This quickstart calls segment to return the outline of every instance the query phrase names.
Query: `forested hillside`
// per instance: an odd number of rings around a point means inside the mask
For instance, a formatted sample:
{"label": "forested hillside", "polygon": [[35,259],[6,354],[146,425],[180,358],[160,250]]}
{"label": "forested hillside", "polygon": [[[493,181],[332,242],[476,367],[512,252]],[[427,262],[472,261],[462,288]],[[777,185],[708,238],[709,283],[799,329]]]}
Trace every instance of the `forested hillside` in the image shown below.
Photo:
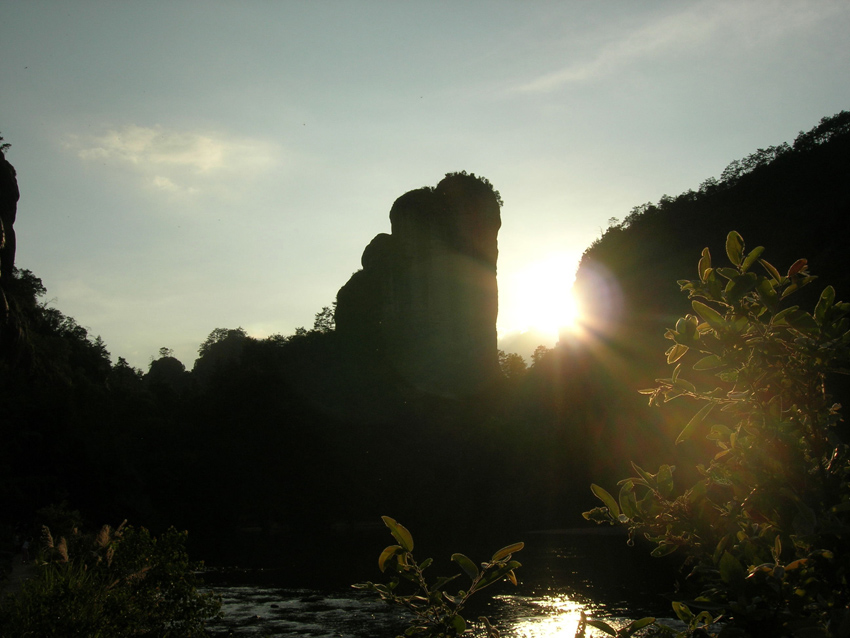
{"label": "forested hillside", "polygon": [[[724,240],[729,230],[737,230],[751,248],[760,245],[769,246],[768,260],[779,267],[806,257],[812,272],[828,279],[840,294],[848,289],[848,261],[845,241],[850,230],[850,112],[844,112],[822,119],[818,126],[798,136],[792,144],[784,143],[754,152],[742,160],[731,163],[718,179],[707,179],[696,191],[690,190],[675,197],[664,196],[657,204],[645,204],[634,208],[622,222],[611,226],[584,254],[577,276],[576,287],[588,313],[590,326],[612,340],[630,343],[650,341],[660,345],[668,320],[689,308],[686,296],[680,294],[675,281],[696,275],[695,257],[706,246],[718,257],[724,254]],[[807,294],[817,295],[817,285]]]}

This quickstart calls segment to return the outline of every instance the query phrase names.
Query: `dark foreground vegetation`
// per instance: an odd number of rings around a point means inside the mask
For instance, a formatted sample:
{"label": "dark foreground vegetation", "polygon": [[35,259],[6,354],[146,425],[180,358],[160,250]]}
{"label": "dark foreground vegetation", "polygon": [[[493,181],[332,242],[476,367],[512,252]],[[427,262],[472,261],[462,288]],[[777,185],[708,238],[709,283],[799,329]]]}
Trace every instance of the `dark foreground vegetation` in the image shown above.
{"label": "dark foreground vegetation", "polygon": [[[286,567],[296,577],[334,580],[334,572],[316,570],[317,561],[332,565],[340,557],[366,578],[381,547],[380,516],[390,512],[425,537],[437,537],[449,548],[472,536],[491,544],[532,529],[581,526],[580,512],[594,505],[588,484],[612,485],[632,468],[676,467],[677,485],[696,485],[704,479],[696,466],[713,467],[701,434],[676,446],[682,426],[693,418],[695,401],[718,402],[698,389],[712,370],[700,371],[690,397],[653,411],[636,391],[669,376],[665,352],[664,332],[689,312],[699,335],[721,330],[683,296],[674,282],[699,275],[692,291],[705,284],[703,266],[695,272],[693,259],[706,244],[714,256],[726,253],[726,231],[736,228],[750,243],[770,246],[770,263],[792,264],[801,257],[833,287],[838,298],[848,290],[845,246],[850,220],[850,113],[841,112],[789,144],[759,151],[693,191],[636,208],[622,223],[615,223],[586,251],[576,280],[589,316],[585,339],[566,336],[555,350],[539,349],[529,367],[515,357],[502,356],[503,377],[471,397],[448,398],[420,392],[395,373],[380,354],[339,337],[329,308],[318,312],[314,327],[258,340],[238,328],[212,330],[190,371],[164,347],[144,372],[119,357],[114,364],[104,342],[44,301],[46,290],[36,275],[26,270],[0,273],[5,310],[0,335],[0,438],[0,550],[10,557],[24,538],[39,539],[46,505],[84,512],[79,529],[98,529],[102,522],[128,519],[162,536],[172,526],[191,530],[188,548],[211,563]],[[719,581],[725,583],[709,603],[732,609],[728,591],[736,594],[733,618],[745,618],[753,595],[755,614],[780,608],[788,589],[778,570],[804,558],[820,571],[821,548],[837,556],[846,531],[835,532],[833,545],[813,545],[785,510],[805,511],[789,496],[776,512],[757,510],[768,522],[754,519],[725,541],[714,537],[693,550],[694,530],[672,526],[650,533],[664,548],[680,547],[711,573],[706,560],[719,551]],[[735,423],[718,422],[728,427],[708,442],[751,446],[769,463],[751,487],[768,490],[784,477],[769,466],[786,453],[802,455],[816,476],[825,452],[796,451],[794,441],[765,447],[755,434],[739,435]],[[760,276],[735,302],[714,295],[706,305],[736,327],[741,300],[768,293]],[[840,404],[847,390],[846,381],[816,364],[824,388]],[[746,501],[732,483],[727,494],[706,501],[728,510],[724,522],[739,524],[730,509]],[[641,530],[656,516],[674,516],[665,507],[635,519],[641,509],[617,512]],[[794,293],[801,308],[817,308],[822,287],[810,285]],[[825,502],[801,497],[818,535]],[[307,538],[323,552],[293,552],[287,540]],[[745,589],[752,583],[780,592],[777,600]],[[747,319],[755,326],[779,312],[759,297],[769,314]],[[767,563],[774,565],[747,579],[746,569]],[[787,287],[792,275],[785,271],[770,280]],[[722,292],[733,278],[718,268]],[[751,636],[760,635],[761,624],[746,622]],[[673,508],[679,493],[660,493]],[[830,625],[829,632],[792,635],[844,635]],[[805,611],[824,626],[825,613]],[[829,488],[848,498],[840,483]],[[842,437],[843,423],[829,426]],[[778,531],[761,533],[769,522]]]}

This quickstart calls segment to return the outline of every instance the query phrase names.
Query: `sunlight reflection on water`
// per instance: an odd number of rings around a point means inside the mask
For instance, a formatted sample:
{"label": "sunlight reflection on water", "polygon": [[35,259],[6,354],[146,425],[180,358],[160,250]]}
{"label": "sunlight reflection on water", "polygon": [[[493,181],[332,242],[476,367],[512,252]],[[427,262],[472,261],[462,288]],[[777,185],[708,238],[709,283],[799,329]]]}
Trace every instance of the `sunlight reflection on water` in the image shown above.
{"label": "sunlight reflection on water", "polygon": [[555,636],[564,636],[572,638],[575,634],[579,624],[581,612],[588,611],[587,606],[563,596],[551,596],[536,598],[532,598],[517,596],[500,596],[496,598],[506,604],[508,608],[507,613],[511,618],[509,633],[517,638],[547,638]]}

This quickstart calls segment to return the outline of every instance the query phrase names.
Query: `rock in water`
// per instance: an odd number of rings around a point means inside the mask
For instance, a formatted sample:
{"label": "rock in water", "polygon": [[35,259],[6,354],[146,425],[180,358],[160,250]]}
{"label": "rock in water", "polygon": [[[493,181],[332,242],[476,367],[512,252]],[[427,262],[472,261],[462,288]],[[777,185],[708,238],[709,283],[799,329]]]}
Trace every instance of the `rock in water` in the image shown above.
{"label": "rock in water", "polygon": [[397,199],[390,212],[392,233],[377,235],[365,249],[361,260],[362,266],[338,292],[335,318],[337,331],[341,338],[355,340],[381,356],[412,385],[421,391],[446,396],[468,395],[479,390],[498,374],[496,322],[498,309],[496,270],[498,252],[497,237],[501,223],[499,197],[488,182],[473,175],[450,174],[434,188],[424,188],[408,192]]}

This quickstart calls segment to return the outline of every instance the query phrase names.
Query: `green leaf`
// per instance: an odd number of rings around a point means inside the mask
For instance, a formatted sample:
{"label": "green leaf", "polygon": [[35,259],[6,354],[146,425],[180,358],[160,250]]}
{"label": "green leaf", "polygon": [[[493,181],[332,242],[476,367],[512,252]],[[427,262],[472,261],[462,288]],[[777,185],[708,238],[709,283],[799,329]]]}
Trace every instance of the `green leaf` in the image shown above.
{"label": "green leaf", "polygon": [[506,577],[512,581],[511,574],[512,572],[521,567],[521,563],[512,560],[498,568],[485,571],[482,578],[478,581],[477,590],[482,589]]}
{"label": "green leaf", "polygon": [[456,553],[451,556],[451,560],[457,563],[469,577],[473,580],[478,577],[479,571],[477,567],[473,561],[464,555],[459,553]]}
{"label": "green leaf", "polygon": [[656,617],[645,617],[634,621],[628,625],[628,636],[635,632],[647,626],[652,624],[656,621]]}
{"label": "green leaf", "polygon": [[740,234],[736,231],[732,231],[728,233],[725,246],[727,256],[732,263],[737,266],[741,266],[743,259],[744,241]]}
{"label": "green leaf", "polygon": [[714,330],[721,330],[725,328],[726,324],[725,320],[720,313],[703,303],[695,299],[692,303],[693,308]]}
{"label": "green leaf", "polygon": [[523,549],[524,547],[524,542],[518,542],[504,547],[496,552],[491,558],[491,562],[495,562],[503,559],[510,555]]}
{"label": "green leaf", "polygon": [[789,314],[786,318],[787,323],[795,329],[805,333],[815,333],[818,331],[819,327],[816,321],[810,314],[803,311],[797,311]]}
{"label": "green leaf", "polygon": [[673,601],[672,604],[673,609],[679,619],[683,622],[687,624],[693,618],[693,614],[687,605],[681,602]]}
{"label": "green leaf", "polygon": [[827,286],[823,291],[816,306],[814,313],[814,318],[819,325],[823,325],[825,316],[828,309],[833,306],[835,299],[835,289],[831,286]]}
{"label": "green leaf", "polygon": [[722,358],[717,355],[711,354],[699,360],[693,365],[693,369],[697,371],[715,369],[726,365]]}
{"label": "green leaf", "polygon": [[458,573],[449,577],[438,577],[435,582],[431,587],[432,591],[436,591],[441,589],[448,583],[454,580],[460,576]]}
{"label": "green leaf", "polygon": [[777,269],[771,264],[765,260],[761,259],[759,261],[771,277],[775,280],[777,284],[781,284],[784,279]]}
{"label": "green leaf", "polygon": [[651,556],[656,557],[662,557],[670,554],[676,551],[678,546],[673,544],[666,543],[662,543],[651,552]]}
{"label": "green leaf", "polygon": [[758,281],[757,275],[753,273],[746,273],[737,276],[729,282],[725,290],[728,301],[735,303],[744,297],[748,292],[754,289]]}
{"label": "green leaf", "polygon": [[755,262],[760,257],[764,250],[764,246],[758,246],[751,251],[741,265],[742,272],[746,272]]}
{"label": "green leaf", "polygon": [[451,619],[451,624],[458,634],[459,635],[464,633],[466,629],[466,623],[464,619],[459,615],[454,615]]}
{"label": "green leaf", "polygon": [[667,464],[660,466],[659,470],[656,476],[657,478],[658,489],[665,498],[671,495],[673,488],[673,481],[672,474],[675,468],[674,466],[666,465]]}
{"label": "green leaf", "polygon": [[605,504],[612,516],[616,519],[620,513],[619,507],[616,501],[609,492],[600,486],[592,483],[591,488],[592,492]]}
{"label": "green leaf", "polygon": [[757,286],[757,290],[760,300],[772,311],[774,311],[778,302],[778,296],[770,280],[766,278],[759,279]]}
{"label": "green leaf", "polygon": [[746,573],[740,562],[731,554],[725,550],[719,562],[719,569],[722,580],[728,584],[733,584],[741,581],[745,578]]}
{"label": "green leaf", "polygon": [[714,407],[715,404],[713,402],[705,405],[694,415],[683,429],[676,440],[676,445],[690,438],[697,426],[702,423]]}
{"label": "green leaf", "polygon": [[787,317],[799,309],[799,306],[795,305],[784,309],[773,316],[771,323],[774,325],[780,325],[787,324]]}
{"label": "green leaf", "polygon": [[738,269],[726,267],[722,267],[720,268],[716,268],[715,271],[716,272],[728,280],[732,280],[740,275]]}
{"label": "green leaf", "polygon": [[706,437],[707,439],[712,440],[725,440],[729,438],[732,433],[732,430],[726,426],[722,424],[716,424],[711,427],[711,431]]}
{"label": "green leaf", "polygon": [[686,354],[689,349],[689,347],[678,343],[668,349],[666,353],[667,357],[667,363],[672,364]]}
{"label": "green leaf", "polygon": [[639,466],[632,462],[632,465],[634,469],[645,482],[648,486],[652,488],[656,485],[655,476],[650,474],[644,470]]}
{"label": "green leaf", "polygon": [[620,490],[618,498],[620,508],[623,514],[630,519],[635,519],[638,515],[636,497],[634,493],[634,484],[630,481],[625,481]]}
{"label": "green leaf", "polygon": [[385,548],[380,555],[378,561],[378,565],[381,572],[384,572],[386,568],[386,561],[388,560],[403,550],[401,546],[397,545],[393,545]]}
{"label": "green leaf", "polygon": [[617,636],[617,631],[609,625],[603,621],[594,619],[587,619],[586,624],[594,627],[612,636]]}
{"label": "green leaf", "polygon": [[409,552],[413,550],[414,544],[411,534],[407,529],[392,518],[388,516],[382,516],[382,519],[387,527],[389,528],[392,534],[402,547]]}
{"label": "green leaf", "polygon": [[702,250],[701,257],[698,264],[698,271],[701,282],[706,282],[707,271],[711,268],[711,258],[709,249],[707,247]]}

